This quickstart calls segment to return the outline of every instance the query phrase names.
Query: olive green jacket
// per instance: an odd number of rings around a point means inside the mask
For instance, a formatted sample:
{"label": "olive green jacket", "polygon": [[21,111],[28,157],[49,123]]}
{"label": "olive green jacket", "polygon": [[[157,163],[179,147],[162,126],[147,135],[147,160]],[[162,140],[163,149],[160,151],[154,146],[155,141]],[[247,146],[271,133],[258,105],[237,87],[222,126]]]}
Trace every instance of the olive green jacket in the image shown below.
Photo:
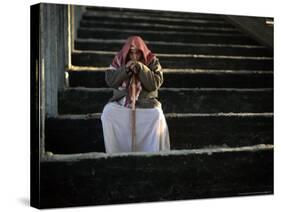
{"label": "olive green jacket", "polygon": [[[143,108],[154,108],[162,104],[156,99],[158,96],[158,90],[163,82],[163,74],[161,70],[162,68],[157,58],[154,58],[151,63],[147,66],[139,62],[139,68],[138,77],[141,82],[142,87],[142,91],[141,91],[137,101],[136,102],[136,107]],[[114,70],[110,69],[106,70],[105,77],[106,82],[109,87],[113,88],[113,97],[108,101],[117,101],[127,95],[127,89],[121,90],[118,89],[121,84],[130,77],[126,72],[127,68],[124,66],[121,67]]]}

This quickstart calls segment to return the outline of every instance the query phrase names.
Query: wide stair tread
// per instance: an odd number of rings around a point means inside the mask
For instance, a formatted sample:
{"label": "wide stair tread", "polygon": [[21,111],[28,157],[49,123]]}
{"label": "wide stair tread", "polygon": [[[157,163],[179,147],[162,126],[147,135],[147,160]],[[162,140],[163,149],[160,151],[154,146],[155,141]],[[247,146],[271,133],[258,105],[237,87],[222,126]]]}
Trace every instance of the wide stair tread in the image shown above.
{"label": "wide stair tread", "polygon": [[52,155],[44,158],[40,166],[41,180],[41,186],[40,198],[42,203],[41,207],[59,207],[87,205],[95,205],[129,203],[203,198],[265,194],[273,194],[273,145],[256,145],[248,147],[226,148],[173,151],[166,153],[138,153],[111,155],[93,153],[73,155]]}

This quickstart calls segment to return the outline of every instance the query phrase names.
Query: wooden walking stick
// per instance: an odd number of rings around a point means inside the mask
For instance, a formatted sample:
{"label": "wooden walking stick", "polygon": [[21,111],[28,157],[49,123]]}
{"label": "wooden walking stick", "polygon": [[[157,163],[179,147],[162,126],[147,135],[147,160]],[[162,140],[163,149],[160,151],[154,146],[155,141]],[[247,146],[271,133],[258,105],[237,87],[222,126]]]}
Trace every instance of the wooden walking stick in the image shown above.
{"label": "wooden walking stick", "polygon": [[135,107],[136,99],[135,93],[136,95],[136,77],[134,73],[132,75],[132,105],[131,119],[132,133],[132,150],[133,152],[136,151],[136,111]]}

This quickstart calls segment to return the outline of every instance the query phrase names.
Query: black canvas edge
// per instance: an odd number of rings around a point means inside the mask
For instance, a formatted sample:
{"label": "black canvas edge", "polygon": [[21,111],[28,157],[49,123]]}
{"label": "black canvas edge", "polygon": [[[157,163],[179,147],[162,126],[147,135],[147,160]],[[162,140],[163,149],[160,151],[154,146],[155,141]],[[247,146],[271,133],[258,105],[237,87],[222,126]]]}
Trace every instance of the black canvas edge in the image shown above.
{"label": "black canvas edge", "polygon": [[39,38],[40,8],[40,4],[30,5],[30,98],[30,106],[31,104],[30,111],[31,116],[30,119],[30,157],[30,205],[39,209],[40,205],[40,149],[39,151],[40,146],[39,141],[40,143],[39,122],[39,90],[40,92],[39,86],[39,82],[40,81],[36,80],[36,75],[39,76],[39,71],[38,66],[39,56]]}

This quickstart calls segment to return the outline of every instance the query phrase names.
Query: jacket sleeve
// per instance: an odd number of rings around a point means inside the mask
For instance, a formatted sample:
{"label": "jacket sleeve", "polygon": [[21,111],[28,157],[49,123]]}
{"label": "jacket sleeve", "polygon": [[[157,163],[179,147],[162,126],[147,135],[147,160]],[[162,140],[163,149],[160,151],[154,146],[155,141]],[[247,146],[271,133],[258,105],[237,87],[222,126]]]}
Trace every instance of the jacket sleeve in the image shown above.
{"label": "jacket sleeve", "polygon": [[163,82],[163,77],[162,68],[160,64],[158,59],[155,59],[155,60],[150,63],[152,64],[149,64],[149,67],[141,63],[138,64],[140,65],[139,78],[140,80],[145,89],[149,91],[153,91],[159,89]]}
{"label": "jacket sleeve", "polygon": [[117,88],[121,85],[124,80],[128,79],[128,74],[127,74],[125,66],[122,66],[122,67],[115,69],[110,69],[106,70],[105,75],[105,80],[108,86],[114,88],[119,89]]}

